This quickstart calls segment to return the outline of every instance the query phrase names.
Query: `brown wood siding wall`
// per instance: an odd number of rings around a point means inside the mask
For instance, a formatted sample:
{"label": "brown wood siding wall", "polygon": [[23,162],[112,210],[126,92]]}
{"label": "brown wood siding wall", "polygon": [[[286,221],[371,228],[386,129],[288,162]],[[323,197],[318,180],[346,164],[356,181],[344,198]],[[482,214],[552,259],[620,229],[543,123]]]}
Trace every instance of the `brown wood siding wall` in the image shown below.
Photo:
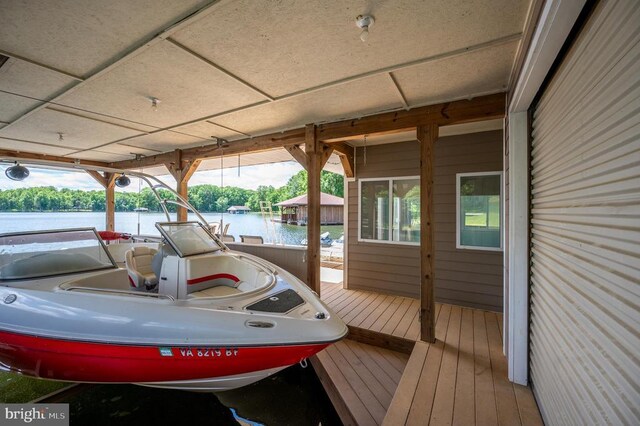
{"label": "brown wood siding wall", "polygon": [[[435,237],[436,251],[436,300],[442,302],[498,311],[502,310],[503,281],[503,253],[497,252],[456,249],[456,199],[456,173],[492,171],[503,170],[502,131],[494,131],[441,138],[435,145],[435,180],[434,185],[436,233]],[[418,246],[397,245],[380,243],[358,242],[358,181],[348,182],[348,231],[347,260],[348,288],[363,289],[414,297],[419,297],[420,251]],[[367,147],[365,165],[363,148],[358,148],[356,155],[356,178],[419,176],[419,147],[417,141]]]}
{"label": "brown wood siding wall", "polygon": [[[344,206],[321,206],[321,224],[344,224]],[[308,221],[308,206],[298,206],[297,211],[296,220],[300,221],[301,220]]]}

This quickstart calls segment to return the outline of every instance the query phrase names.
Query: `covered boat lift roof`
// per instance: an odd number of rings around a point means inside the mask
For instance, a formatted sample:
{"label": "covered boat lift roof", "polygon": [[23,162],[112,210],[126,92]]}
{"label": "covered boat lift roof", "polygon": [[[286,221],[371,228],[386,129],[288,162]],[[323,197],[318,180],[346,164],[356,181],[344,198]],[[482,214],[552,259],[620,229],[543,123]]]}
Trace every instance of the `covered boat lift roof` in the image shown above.
{"label": "covered boat lift roof", "polygon": [[[384,141],[416,139],[421,143],[424,194],[430,194],[433,172],[433,144],[449,125],[473,126],[491,119],[499,129],[505,113],[505,94],[518,57],[529,6],[528,1],[484,0],[477,3],[448,3],[445,8],[418,1],[380,3],[361,8],[346,0],[328,5],[302,1],[277,4],[246,1],[203,1],[165,2],[161,7],[149,0],[114,2],[89,1],[65,6],[43,3],[2,5],[0,23],[0,158],[60,162],[76,167],[143,168],[149,174],[172,174],[179,193],[186,194],[189,179],[196,170],[294,160],[309,171],[309,241],[308,284],[319,292],[319,240],[320,172],[323,167],[353,177],[354,147]],[[423,339],[433,340],[433,285],[431,273],[423,273]],[[107,189],[107,229],[114,227],[114,174],[89,171]],[[354,19],[365,12],[377,19],[364,43]],[[434,246],[427,227],[422,231],[425,260]],[[422,223],[430,223],[431,201],[423,196]],[[430,272],[432,259],[422,266]]]}

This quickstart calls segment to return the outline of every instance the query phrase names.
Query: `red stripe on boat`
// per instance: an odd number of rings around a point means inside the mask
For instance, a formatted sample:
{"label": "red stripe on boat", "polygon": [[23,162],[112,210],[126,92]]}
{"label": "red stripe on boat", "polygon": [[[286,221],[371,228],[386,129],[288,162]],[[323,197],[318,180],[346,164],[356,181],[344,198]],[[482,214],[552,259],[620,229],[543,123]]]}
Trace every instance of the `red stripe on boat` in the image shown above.
{"label": "red stripe on boat", "polygon": [[240,279],[234,275],[225,273],[219,273],[221,274],[216,274],[187,280],[187,285],[191,285],[200,283],[210,281],[217,279],[228,279],[239,283]]}
{"label": "red stripe on boat", "polygon": [[[94,343],[47,338],[14,333],[0,332],[0,362],[23,374],[49,379],[86,382],[119,382],[130,383],[171,381],[221,377],[291,365],[311,356],[328,346],[328,343],[304,345],[240,347],[216,346],[202,346],[180,347],[164,345],[146,346]],[[167,348],[172,355],[167,356]]]}

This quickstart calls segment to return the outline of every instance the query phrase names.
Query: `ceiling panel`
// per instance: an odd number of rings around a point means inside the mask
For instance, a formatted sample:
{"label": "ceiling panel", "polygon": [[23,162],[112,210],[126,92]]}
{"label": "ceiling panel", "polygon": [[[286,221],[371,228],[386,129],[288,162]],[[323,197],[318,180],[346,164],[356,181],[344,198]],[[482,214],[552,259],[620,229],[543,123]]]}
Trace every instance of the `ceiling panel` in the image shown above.
{"label": "ceiling panel", "polygon": [[129,159],[134,158],[136,154],[141,154],[146,156],[153,155],[160,153],[161,151],[156,150],[152,150],[145,148],[131,145],[127,145],[126,141],[121,144],[111,144],[102,147],[98,150],[106,153],[110,153],[119,154],[125,156]]}
{"label": "ceiling panel", "polygon": [[[303,0],[272,2],[248,0],[220,3],[210,15],[173,34],[172,38],[270,94],[278,96],[358,74],[452,51],[521,32],[530,0],[433,0],[429,1],[399,0],[390,1],[340,0],[322,2]],[[376,18],[366,44],[359,39],[360,30],[354,22],[357,15],[370,12]]]}
{"label": "ceiling panel", "polygon": [[[138,134],[139,132],[124,128],[46,109],[42,109],[9,128],[0,129],[0,137],[7,137],[37,142],[60,145],[73,150],[92,148],[106,143]],[[63,132],[63,141],[59,141],[58,132]]]}
{"label": "ceiling panel", "polygon": [[221,127],[206,121],[195,123],[189,125],[177,127],[171,130],[204,139],[212,139],[212,137],[217,137],[231,140],[246,137],[245,135],[232,130]]}
{"label": "ceiling panel", "polygon": [[72,115],[76,115],[97,121],[108,123],[140,132],[151,132],[159,129],[156,127],[133,121],[114,117],[104,114],[96,113],[81,109],[55,104],[57,105],[50,105],[46,108],[56,111]]}
{"label": "ceiling panel", "polygon": [[170,131],[162,131],[154,133],[129,139],[123,143],[129,146],[151,149],[164,152],[173,150],[179,148],[183,149],[195,146],[199,146],[212,143],[210,139],[204,139]]}
{"label": "ceiling panel", "polygon": [[493,93],[505,90],[507,85],[518,42],[513,42],[508,44],[494,47],[444,60],[405,69],[392,73],[405,95],[409,104],[413,106],[417,105],[442,102],[447,100],[463,98],[473,94]]}
{"label": "ceiling panel", "polygon": [[95,150],[89,150],[76,153],[69,155],[69,157],[74,158],[88,160],[109,162],[113,162],[131,159],[131,155],[126,155]]}
{"label": "ceiling panel", "polygon": [[390,109],[402,108],[399,97],[390,79],[386,76],[374,76],[342,85],[264,105],[214,118],[217,123],[254,135],[262,134],[289,128],[299,127],[308,123],[333,120]]}
{"label": "ceiling panel", "polygon": [[39,105],[40,102],[30,100],[22,97],[0,92],[0,121],[7,123],[11,122],[20,117],[21,115]]}
{"label": "ceiling panel", "polygon": [[46,145],[12,140],[0,137],[0,149],[4,149],[16,151],[25,152],[45,154],[61,156],[66,155],[72,152],[72,150],[65,148]]}
{"label": "ceiling panel", "polygon": [[18,95],[22,95],[42,100],[46,100],[52,97],[59,92],[76,84],[76,80],[66,76],[36,65],[23,61],[9,58],[5,64],[0,69],[0,90],[7,91]]}
{"label": "ceiling panel", "polygon": [[132,0],[85,0],[81,1],[71,0],[41,1],[2,0],[0,4],[0,49],[34,60],[79,76],[84,76],[118,57],[135,44],[140,43],[156,34],[168,26],[193,12],[197,7],[210,2],[203,0]]}
{"label": "ceiling panel", "polygon": [[[262,101],[264,98],[217,70],[168,42],[163,42],[154,46],[100,78],[89,82],[60,100],[63,104],[159,127],[166,127]],[[152,109],[151,96],[160,100],[156,110]]]}

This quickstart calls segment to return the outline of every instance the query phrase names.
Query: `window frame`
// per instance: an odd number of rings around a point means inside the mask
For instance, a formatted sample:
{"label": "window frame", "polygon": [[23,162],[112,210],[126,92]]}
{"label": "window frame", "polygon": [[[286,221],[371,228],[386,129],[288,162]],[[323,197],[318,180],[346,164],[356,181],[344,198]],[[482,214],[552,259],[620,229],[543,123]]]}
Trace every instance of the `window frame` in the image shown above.
{"label": "window frame", "polygon": [[[389,205],[388,210],[389,224],[389,238],[392,238],[393,216],[393,182],[403,180],[420,180],[420,175],[415,176],[382,177],[366,178],[362,178],[358,179],[358,242],[371,243],[387,244],[409,246],[416,247],[420,247],[420,242],[386,240],[364,239],[361,234],[362,214],[362,210],[361,206],[362,200],[362,182],[381,181],[387,181],[389,186]],[[422,196],[422,188],[420,188],[421,192],[421,198]]]}
{"label": "window frame", "polygon": [[[503,171],[490,171],[488,172],[479,172],[457,173],[456,176],[456,249],[501,252],[504,250],[504,200]],[[500,247],[472,246],[467,246],[460,243],[461,234],[460,211],[461,207],[460,198],[460,182],[462,177],[475,176],[500,176],[499,186],[500,190],[499,196],[500,216]]]}

